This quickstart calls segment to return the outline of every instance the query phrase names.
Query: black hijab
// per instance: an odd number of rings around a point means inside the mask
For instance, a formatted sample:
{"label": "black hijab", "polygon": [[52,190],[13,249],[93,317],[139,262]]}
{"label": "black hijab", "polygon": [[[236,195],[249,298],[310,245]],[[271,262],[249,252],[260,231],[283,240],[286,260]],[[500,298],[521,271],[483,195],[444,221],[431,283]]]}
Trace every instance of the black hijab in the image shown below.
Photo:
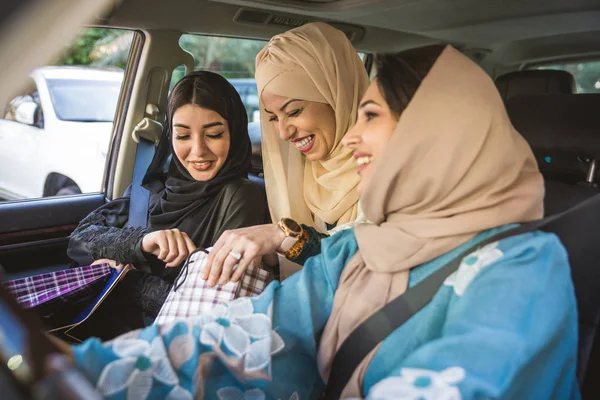
{"label": "black hijab", "polygon": [[[187,75],[175,85],[169,97],[165,130],[157,148],[155,155],[143,181],[144,185],[150,192],[149,231],[177,228],[187,233],[197,246],[206,247],[213,245],[218,228],[212,214],[219,202],[228,200],[222,198],[222,190],[226,185],[247,177],[251,167],[251,144],[248,132],[248,121],[246,109],[239,95],[233,86],[222,76],[208,71],[199,71]],[[174,153],[172,142],[172,117],[176,109],[187,104],[195,104],[218,113],[227,120],[230,134],[230,147],[225,161],[215,177],[208,181],[198,181],[193,178]]]}

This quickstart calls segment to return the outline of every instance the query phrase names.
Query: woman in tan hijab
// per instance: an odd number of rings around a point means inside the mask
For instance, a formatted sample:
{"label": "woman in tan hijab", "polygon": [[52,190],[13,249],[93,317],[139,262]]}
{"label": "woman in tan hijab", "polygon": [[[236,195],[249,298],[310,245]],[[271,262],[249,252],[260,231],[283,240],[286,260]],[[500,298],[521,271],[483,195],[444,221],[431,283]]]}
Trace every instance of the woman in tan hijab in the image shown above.
{"label": "woman in tan hijab", "polygon": [[[296,271],[307,258],[319,253],[321,239],[342,229],[352,227],[354,223],[367,221],[359,208],[359,197],[356,187],[359,181],[350,149],[343,146],[341,141],[356,119],[359,100],[369,84],[367,72],[356,51],[344,33],[324,23],[311,23],[273,37],[269,43],[257,56],[256,80],[261,104],[261,118],[264,174],[269,207],[274,224],[226,232],[215,245],[205,268],[205,278],[209,278],[209,284],[226,283],[231,276],[236,282],[247,266],[258,257],[270,255],[278,251],[281,256],[280,270],[282,279]],[[232,277],[231,272],[237,263],[237,271]],[[278,259],[271,256],[272,264]],[[297,264],[288,263],[287,258]]]}
{"label": "woman in tan hijab", "polygon": [[[343,140],[356,157],[362,206],[373,224],[363,224],[322,241],[322,253],[309,259],[302,270],[282,283],[274,282],[258,298],[237,300],[197,319],[145,330],[106,344],[88,342],[73,348],[76,363],[109,395],[141,392],[154,379],[152,390],[175,393],[182,398],[188,389],[199,398],[318,399],[331,373],[332,360],[343,342],[357,326],[376,311],[434,273],[467,250],[516,224],[542,217],[543,181],[529,146],[513,128],[493,82],[477,65],[451,47],[436,46],[377,58],[378,77],[362,99],[357,123]],[[489,243],[463,258],[460,267],[448,277],[429,303],[388,336],[359,364],[343,391],[341,398],[396,399],[469,399],[494,398],[545,399],[579,399],[575,373],[577,357],[577,314],[567,255],[556,235],[540,232],[531,232]],[[147,371],[155,371],[153,378],[137,378]]]}

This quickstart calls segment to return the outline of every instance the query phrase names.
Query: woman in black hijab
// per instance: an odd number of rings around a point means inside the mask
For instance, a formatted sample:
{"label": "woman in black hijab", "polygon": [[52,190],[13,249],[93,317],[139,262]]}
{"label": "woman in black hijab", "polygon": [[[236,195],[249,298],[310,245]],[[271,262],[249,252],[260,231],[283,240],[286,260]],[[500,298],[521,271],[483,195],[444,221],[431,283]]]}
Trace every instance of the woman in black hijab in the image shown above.
{"label": "woman in black hijab", "polygon": [[196,247],[211,247],[225,230],[267,223],[266,198],[262,188],[247,179],[251,164],[251,143],[248,135],[246,111],[238,93],[226,79],[214,73],[202,71],[190,74],[177,83],[169,97],[166,128],[143,182],[145,188],[150,191],[148,229],[127,227],[130,199],[128,195],[104,205],[87,216],[72,233],[67,254],[79,265],[88,265],[99,261],[109,261],[111,265],[132,264],[138,269],[127,274],[125,290],[121,289],[119,297],[125,296],[149,317],[156,316],[165,299],[182,263]]}

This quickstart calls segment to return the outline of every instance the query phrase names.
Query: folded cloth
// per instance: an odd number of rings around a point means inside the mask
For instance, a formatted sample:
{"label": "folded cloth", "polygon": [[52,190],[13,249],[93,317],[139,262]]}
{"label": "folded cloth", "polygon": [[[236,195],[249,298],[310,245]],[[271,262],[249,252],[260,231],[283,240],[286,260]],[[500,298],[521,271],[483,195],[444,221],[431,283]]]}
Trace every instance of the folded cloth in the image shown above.
{"label": "folded cloth", "polygon": [[111,267],[107,264],[96,264],[96,265],[73,268],[13,280],[2,283],[12,294],[20,305],[25,308],[33,308],[50,302],[54,300],[63,300],[67,302],[74,296],[79,297],[89,290],[92,285],[100,281],[108,280],[111,273]]}
{"label": "folded cloth", "polygon": [[202,250],[192,254],[184,266],[169,293],[154,323],[159,325],[169,323],[179,319],[197,316],[212,309],[215,305],[227,303],[237,297],[252,297],[260,294],[272,279],[271,273],[260,267],[248,267],[239,281],[235,283],[231,282],[222,285],[218,284],[213,287],[209,287],[206,280],[202,279],[202,272],[206,264],[208,253]]}

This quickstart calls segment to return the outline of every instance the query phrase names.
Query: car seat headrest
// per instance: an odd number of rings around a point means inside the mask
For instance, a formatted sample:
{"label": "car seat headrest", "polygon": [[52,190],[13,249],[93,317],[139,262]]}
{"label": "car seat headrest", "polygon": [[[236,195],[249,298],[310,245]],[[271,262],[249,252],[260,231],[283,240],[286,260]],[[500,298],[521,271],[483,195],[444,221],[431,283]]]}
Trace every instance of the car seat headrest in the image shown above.
{"label": "car seat headrest", "polygon": [[496,85],[504,101],[517,96],[530,95],[557,94],[571,94],[576,92],[576,86],[574,76],[566,71],[558,70],[523,70],[509,73],[501,76],[496,79]]}

